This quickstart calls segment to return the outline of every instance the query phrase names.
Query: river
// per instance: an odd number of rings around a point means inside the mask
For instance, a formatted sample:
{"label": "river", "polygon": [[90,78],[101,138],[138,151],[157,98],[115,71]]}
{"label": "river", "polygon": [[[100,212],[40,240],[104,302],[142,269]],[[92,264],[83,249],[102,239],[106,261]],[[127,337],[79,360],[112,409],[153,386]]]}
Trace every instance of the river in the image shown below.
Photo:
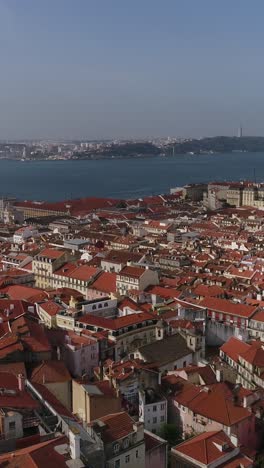
{"label": "river", "polygon": [[19,199],[40,200],[61,200],[89,196],[127,198],[137,198],[152,194],[167,193],[171,187],[181,186],[187,183],[229,180],[253,179],[255,173],[257,181],[264,181],[264,153],[231,153],[229,154],[199,155],[183,155],[171,157],[160,157],[154,156],[150,158],[134,159],[89,160],[73,161],[26,161],[0,160],[0,196],[12,195]]}

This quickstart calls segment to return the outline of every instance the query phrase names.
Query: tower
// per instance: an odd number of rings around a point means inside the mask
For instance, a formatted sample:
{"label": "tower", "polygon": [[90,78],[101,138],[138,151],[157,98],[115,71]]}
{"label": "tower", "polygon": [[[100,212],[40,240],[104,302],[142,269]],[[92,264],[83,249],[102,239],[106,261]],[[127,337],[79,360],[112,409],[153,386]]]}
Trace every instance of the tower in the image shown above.
{"label": "tower", "polygon": [[238,131],[238,136],[240,139],[243,135],[242,127],[240,124]]}

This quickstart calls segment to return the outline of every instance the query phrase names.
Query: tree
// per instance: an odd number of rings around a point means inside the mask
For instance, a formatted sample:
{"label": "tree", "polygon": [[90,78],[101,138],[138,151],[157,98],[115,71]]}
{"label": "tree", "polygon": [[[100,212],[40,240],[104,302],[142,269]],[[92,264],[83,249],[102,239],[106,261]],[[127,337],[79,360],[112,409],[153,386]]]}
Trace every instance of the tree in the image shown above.
{"label": "tree", "polygon": [[180,429],[174,424],[168,424],[166,423],[162,425],[162,426],[159,434],[161,438],[165,439],[168,443],[170,448],[182,442],[181,433]]}

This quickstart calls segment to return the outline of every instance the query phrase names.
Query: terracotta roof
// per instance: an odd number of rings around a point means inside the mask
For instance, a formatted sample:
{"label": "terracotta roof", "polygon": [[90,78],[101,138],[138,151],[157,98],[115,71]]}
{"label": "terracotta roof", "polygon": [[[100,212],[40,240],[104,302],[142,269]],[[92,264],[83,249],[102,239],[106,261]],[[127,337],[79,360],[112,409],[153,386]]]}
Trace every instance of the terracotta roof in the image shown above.
{"label": "terracotta roof", "polygon": [[31,378],[30,380],[34,383],[38,383],[43,384],[65,382],[71,381],[71,377],[69,372],[66,367],[63,361],[46,361],[41,364],[32,371]]}
{"label": "terracotta roof", "polygon": [[77,266],[73,264],[67,264],[60,268],[60,269],[56,270],[54,274],[84,281],[88,281],[98,273],[99,273],[99,269],[97,268],[86,265],[83,265]]}
{"label": "terracotta roof", "polygon": [[[259,322],[264,322],[264,310],[260,310],[256,312],[251,318],[252,320],[261,321]],[[258,306],[260,304],[258,300],[257,303]],[[263,301],[263,305],[264,307],[264,303]]]}
{"label": "terracotta roof", "polygon": [[23,374],[26,378],[27,374],[24,362],[11,362],[7,364],[0,364],[0,373],[8,373],[13,375],[17,377],[19,374]]}
{"label": "terracotta roof", "polygon": [[17,377],[13,374],[5,372],[0,372],[0,388],[5,390],[0,392],[0,407],[4,408],[8,408],[35,409],[39,407],[39,404],[31,396],[26,390],[20,391],[18,385],[18,381]]}
{"label": "terracotta roof", "polygon": [[[133,424],[135,424],[134,420],[125,412],[121,412],[119,413],[111,414],[104,416],[98,419],[103,422],[106,426],[101,434],[102,441],[106,443],[110,443],[118,440],[127,436],[133,432]],[[97,422],[95,421],[90,424],[93,425]]]}
{"label": "terracotta roof", "polygon": [[101,258],[101,262],[106,262],[119,264],[121,263],[125,264],[128,262],[132,262],[137,263],[143,256],[142,254],[131,252],[129,252],[125,250],[110,250],[107,254],[105,258]]}
{"label": "terracotta roof", "polygon": [[145,290],[150,294],[151,294],[159,296],[165,299],[172,298],[177,298],[181,295],[181,291],[175,289],[171,287],[151,286],[150,286]]}
{"label": "terracotta roof", "polygon": [[12,333],[18,335],[25,351],[30,351],[34,353],[43,352],[50,352],[51,348],[50,344],[41,325],[37,322],[28,316],[21,316],[16,319],[11,323],[11,327]]}
{"label": "terracotta roof", "polygon": [[[42,290],[38,288],[28,287],[29,286],[16,285],[12,285],[7,288],[6,293],[12,301],[13,300],[30,300],[30,302],[37,302],[39,300],[44,299],[47,297],[46,293]],[[33,301],[32,300],[33,297]]]}
{"label": "terracotta roof", "polygon": [[121,328],[127,327],[134,324],[140,323],[144,321],[151,320],[156,320],[151,314],[144,312],[140,312],[142,313],[137,313],[131,314],[113,319],[109,318],[99,317],[89,314],[87,314],[79,319],[78,322],[86,324],[95,326],[101,328],[112,330],[117,330]]}
{"label": "terracotta roof", "polygon": [[4,466],[8,468],[43,468],[43,466],[47,466],[50,468],[68,468],[67,461],[71,458],[59,453],[59,451],[55,450],[55,447],[69,443],[68,439],[64,436],[60,436],[55,439],[43,442],[18,450],[1,455],[0,456],[0,466]]}
{"label": "terracotta roof", "polygon": [[175,398],[178,402],[184,406],[186,406],[195,413],[222,424],[228,427],[232,426],[243,420],[251,417],[251,413],[244,407],[235,405],[232,400],[233,394],[232,390],[228,384],[223,382],[221,383],[214,384],[201,389],[197,387],[184,389]]}
{"label": "terracotta roof", "polygon": [[56,316],[62,309],[62,307],[57,303],[54,301],[50,300],[43,303],[39,304],[39,307],[45,311],[46,313],[52,317],[52,316]]}
{"label": "terracotta roof", "polygon": [[255,341],[250,344],[249,348],[239,355],[245,360],[245,361],[257,367],[262,368],[264,367],[264,354],[263,343],[260,341]]}
{"label": "terracotta roof", "polygon": [[250,318],[256,310],[256,306],[250,306],[242,304],[233,303],[227,300],[210,297],[204,299],[198,304],[201,306],[221,313],[228,314],[245,318]]}
{"label": "terracotta roof", "polygon": [[226,354],[234,361],[238,363],[238,357],[245,352],[250,349],[250,345],[232,336],[229,340],[220,347],[220,350]]}
{"label": "terracotta roof", "polygon": [[[228,453],[230,453],[230,459],[232,456],[232,452],[235,448],[231,442],[228,436],[222,431],[215,431],[213,432],[206,432],[192,438],[173,448],[173,452],[177,453],[184,457],[186,456],[199,463],[201,463],[207,466],[208,465],[216,462],[220,462],[221,458],[225,459]],[[221,447],[225,446],[229,447],[223,451]]]}
{"label": "terracotta roof", "polygon": [[116,273],[104,272],[102,272],[89,287],[96,290],[101,291],[105,293],[112,293],[116,292]]}
{"label": "terracotta roof", "polygon": [[36,256],[39,257],[45,257],[49,259],[54,260],[58,258],[59,258],[64,255],[65,251],[63,250],[58,250],[50,248],[45,248]]}
{"label": "terracotta roof", "polygon": [[120,276],[124,276],[136,278],[141,278],[141,277],[145,272],[146,271],[145,268],[130,266],[125,266],[125,267],[121,269],[121,271],[117,274]]}
{"label": "terracotta roof", "polygon": [[224,293],[224,289],[216,285],[208,286],[209,285],[199,284],[193,291],[194,294],[199,296],[203,296],[205,297],[207,296],[212,297],[216,297],[223,294]]}
{"label": "terracotta roof", "polygon": [[24,352],[23,351],[23,347],[19,340],[17,336],[10,335],[6,337],[5,337],[0,340],[0,360],[4,360],[10,355],[14,353]]}

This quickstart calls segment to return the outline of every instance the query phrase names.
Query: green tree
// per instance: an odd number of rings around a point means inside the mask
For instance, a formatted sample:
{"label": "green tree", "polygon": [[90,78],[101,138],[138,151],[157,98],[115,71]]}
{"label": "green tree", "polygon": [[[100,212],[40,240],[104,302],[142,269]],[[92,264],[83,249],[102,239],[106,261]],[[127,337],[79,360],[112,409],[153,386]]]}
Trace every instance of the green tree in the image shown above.
{"label": "green tree", "polygon": [[161,438],[165,439],[168,443],[169,447],[170,448],[182,442],[181,433],[181,432],[178,427],[174,424],[168,424],[166,423],[162,425],[162,426],[159,434]]}

